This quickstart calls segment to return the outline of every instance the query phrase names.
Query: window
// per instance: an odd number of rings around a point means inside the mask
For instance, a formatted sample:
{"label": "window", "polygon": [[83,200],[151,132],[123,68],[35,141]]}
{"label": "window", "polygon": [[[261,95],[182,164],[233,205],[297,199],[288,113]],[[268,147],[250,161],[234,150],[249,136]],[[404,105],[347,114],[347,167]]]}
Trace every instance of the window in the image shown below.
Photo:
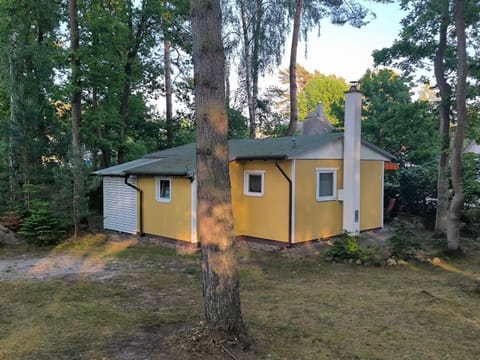
{"label": "window", "polygon": [[321,201],[336,200],[336,177],[337,169],[332,169],[316,168],[317,178],[317,190],[316,197],[317,201]]}
{"label": "window", "polygon": [[264,177],[265,171],[261,170],[255,171],[245,171],[244,176],[244,194],[252,196],[264,196]]}
{"label": "window", "polygon": [[159,202],[170,202],[171,200],[171,178],[156,178],[156,200]]}

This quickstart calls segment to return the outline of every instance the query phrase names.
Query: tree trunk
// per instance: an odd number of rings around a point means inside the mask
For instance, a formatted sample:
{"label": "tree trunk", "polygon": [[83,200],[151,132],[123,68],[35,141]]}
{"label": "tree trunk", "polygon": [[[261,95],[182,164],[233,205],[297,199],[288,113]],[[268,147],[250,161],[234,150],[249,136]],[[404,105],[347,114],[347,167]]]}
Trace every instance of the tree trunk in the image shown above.
{"label": "tree trunk", "polygon": [[225,95],[224,53],[221,35],[221,13],[219,0],[193,0],[191,4],[192,14],[192,34],[193,50],[197,140],[196,145],[198,206],[197,213],[199,238],[201,242],[202,256],[203,291],[206,322],[211,327],[232,334],[246,333],[240,306],[239,280],[236,259],[233,247],[234,241],[233,216],[232,212],[229,173],[227,136],[228,128]]}
{"label": "tree trunk", "polygon": [[286,135],[290,136],[294,135],[297,127],[298,117],[298,106],[297,85],[296,74],[297,52],[299,36],[299,32],[301,19],[301,13],[303,4],[303,0],[296,0],[296,8],[293,28],[292,39],[291,51],[290,58],[290,103],[290,122],[287,131]]}
{"label": "tree trunk", "polygon": [[451,159],[451,169],[452,183],[454,195],[450,205],[448,216],[448,227],[447,234],[448,248],[451,250],[459,250],[460,244],[460,218],[464,203],[464,198],[462,180],[462,159],[463,145],[467,122],[466,94],[467,90],[467,76],[468,68],[466,46],[465,23],[465,0],[457,0],[455,10],[455,25],[457,41],[457,91],[456,95],[457,109],[457,123],[454,140],[454,144]]}
{"label": "tree trunk", "polygon": [[[165,88],[166,110],[166,128],[167,144],[170,148],[173,144],[173,129],[172,94],[172,89],[171,68],[170,47],[170,43],[168,39],[164,39],[164,61],[165,83]],[[165,31],[164,34],[165,37]]]}
{"label": "tree trunk", "polygon": [[83,163],[81,137],[80,133],[81,119],[81,87],[80,64],[80,60],[78,56],[79,44],[79,37],[77,13],[77,0],[69,0],[70,41],[71,66],[72,72],[72,91],[71,95],[72,109],[72,135],[73,167],[73,188],[72,193],[73,201],[72,206],[74,229],[74,237],[78,237],[81,213],[81,202],[84,195],[83,186]]}
{"label": "tree trunk", "polygon": [[445,70],[445,60],[447,45],[447,33],[449,22],[449,0],[443,0],[442,16],[440,26],[438,47],[434,59],[434,71],[437,84],[440,94],[440,102],[439,106],[441,142],[440,147],[440,157],[438,166],[437,195],[438,202],[435,223],[435,233],[445,235],[447,230],[449,199],[449,192],[448,163],[450,144],[450,137],[451,89],[446,79]]}
{"label": "tree trunk", "polygon": [[256,0],[255,23],[253,38],[252,63],[252,109],[251,111],[253,115],[252,120],[254,126],[251,130],[250,137],[255,139],[256,135],[256,113],[258,100],[259,84],[259,72],[260,62],[259,55],[261,43],[260,38],[261,29],[263,17],[263,0]]}
{"label": "tree trunk", "polygon": [[252,93],[251,78],[252,74],[251,67],[250,46],[249,31],[249,22],[247,18],[247,12],[245,4],[245,0],[240,1],[242,25],[242,29],[244,48],[245,74],[245,86],[247,98],[247,102],[249,117],[249,134],[250,138],[255,138],[256,129],[255,122],[255,111],[253,98]]}

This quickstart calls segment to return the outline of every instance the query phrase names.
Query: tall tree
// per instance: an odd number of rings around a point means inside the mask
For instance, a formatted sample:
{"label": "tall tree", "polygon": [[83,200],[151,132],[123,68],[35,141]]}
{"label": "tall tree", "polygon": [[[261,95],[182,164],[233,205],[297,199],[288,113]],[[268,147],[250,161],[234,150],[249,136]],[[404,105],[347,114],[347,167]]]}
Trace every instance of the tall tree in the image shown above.
{"label": "tall tree", "polygon": [[6,145],[8,177],[10,188],[9,192],[2,196],[18,208],[27,208],[34,197],[44,196],[48,192],[39,191],[52,174],[44,165],[44,160],[59,154],[52,154],[52,139],[57,139],[55,135],[56,121],[51,101],[55,87],[53,75],[61,52],[58,46],[58,31],[60,19],[59,3],[45,0],[34,2],[21,0],[0,2],[0,85],[9,96],[9,108],[0,122],[1,129],[0,136]]}
{"label": "tall tree", "polygon": [[[294,0],[294,11],[289,11],[293,20],[293,24],[292,39],[290,55],[289,75],[290,95],[290,120],[286,135],[289,136],[293,135],[297,127],[298,115],[298,101],[296,79],[297,52],[301,26],[303,28],[302,32],[305,39],[313,27],[320,29],[320,22],[323,17],[330,16],[332,23],[341,24],[349,23],[356,27],[360,27],[366,24],[365,18],[368,14],[367,9],[357,2],[351,0],[347,1],[329,0],[311,1],[305,2],[302,0]],[[287,7],[291,9],[291,2],[286,2]],[[390,0],[382,1],[380,2],[387,2]]]}
{"label": "tall tree", "polygon": [[227,136],[228,130],[225,92],[224,53],[221,34],[221,12],[219,0],[193,0],[191,4],[192,8],[192,29],[197,136],[196,145],[197,188],[198,208],[197,213],[199,236],[201,242],[203,290],[206,322],[209,326],[233,334],[240,334],[246,332],[241,312],[238,270],[233,246],[234,242],[233,216],[232,212],[229,173],[229,164]]}
{"label": "tall tree", "polygon": [[290,54],[289,76],[290,90],[290,120],[286,135],[291,137],[295,132],[297,127],[298,115],[298,108],[297,85],[296,67],[297,63],[297,54],[299,35],[301,17],[301,13],[303,5],[303,0],[296,0],[295,14],[294,19],[292,37],[292,42]]}
{"label": "tall tree", "polygon": [[450,144],[450,129],[452,109],[452,84],[448,82],[454,72],[453,45],[448,36],[448,29],[452,24],[451,0],[431,0],[427,1],[413,0],[402,0],[401,8],[409,13],[402,21],[403,27],[399,36],[391,48],[386,48],[373,53],[376,64],[395,65],[408,73],[412,73],[417,69],[428,69],[433,65],[434,74],[439,95],[438,109],[441,137],[439,149],[440,155],[438,164],[437,195],[438,200],[435,227],[437,233],[446,234],[447,226],[447,215],[449,203],[448,157]]}
{"label": "tall tree", "polygon": [[74,237],[78,237],[81,215],[81,204],[85,198],[84,183],[83,159],[82,150],[82,143],[80,130],[81,126],[81,76],[80,61],[78,53],[79,49],[79,39],[78,16],[77,0],[69,0],[69,8],[70,40],[71,79],[72,88],[71,101],[72,133],[73,172],[72,210],[74,229]]}
{"label": "tall tree", "polygon": [[454,195],[449,208],[448,217],[448,227],[447,234],[448,248],[451,250],[458,250],[460,246],[460,218],[464,203],[464,197],[462,181],[462,161],[463,145],[467,124],[467,109],[466,105],[467,91],[467,78],[468,68],[466,39],[465,4],[465,0],[456,0],[455,9],[455,29],[457,41],[457,56],[458,60],[457,65],[457,89],[456,93],[457,111],[457,122],[451,159],[451,171],[453,190]]}

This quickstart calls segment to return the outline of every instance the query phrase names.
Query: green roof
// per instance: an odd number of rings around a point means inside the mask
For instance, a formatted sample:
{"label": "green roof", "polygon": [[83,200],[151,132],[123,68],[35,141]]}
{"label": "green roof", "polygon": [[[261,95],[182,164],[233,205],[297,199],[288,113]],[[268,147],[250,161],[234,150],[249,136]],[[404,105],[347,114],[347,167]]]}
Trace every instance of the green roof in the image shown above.
{"label": "green roof", "polygon": [[[343,133],[327,133],[315,135],[258,139],[237,139],[229,141],[229,151],[230,161],[252,159],[294,159],[298,157],[302,154],[307,153],[325,145],[343,139]],[[195,143],[191,143],[145,155],[143,158],[94,172],[93,174],[104,176],[145,175],[182,176],[188,177],[193,176],[196,167],[195,154]],[[362,141],[362,144],[388,158],[393,159],[392,155],[376,146],[372,144]]]}

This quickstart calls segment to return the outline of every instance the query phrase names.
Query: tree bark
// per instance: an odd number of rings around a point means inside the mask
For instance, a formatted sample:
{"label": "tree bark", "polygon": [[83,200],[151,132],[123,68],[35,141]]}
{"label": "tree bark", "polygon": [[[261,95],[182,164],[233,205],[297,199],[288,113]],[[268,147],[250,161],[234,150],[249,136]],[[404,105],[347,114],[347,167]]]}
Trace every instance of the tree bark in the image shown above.
{"label": "tree bark", "polygon": [[[172,99],[172,86],[171,71],[170,42],[168,39],[164,39],[164,61],[165,83],[165,89],[166,111],[166,128],[167,144],[170,148],[173,144],[173,122]],[[164,34],[165,37],[165,31]]]}
{"label": "tree bark", "polygon": [[463,145],[467,123],[466,93],[467,91],[467,75],[468,69],[466,45],[465,22],[465,0],[457,0],[455,10],[455,26],[457,41],[457,90],[456,94],[457,110],[457,123],[454,140],[454,144],[451,159],[451,168],[452,184],[454,195],[449,208],[447,236],[448,248],[451,250],[459,250],[460,246],[460,218],[464,203],[462,168],[462,159]]}
{"label": "tree bark", "polygon": [[290,66],[289,68],[290,72],[289,76],[290,84],[290,122],[287,131],[286,135],[290,136],[294,135],[297,127],[298,117],[298,107],[297,84],[296,75],[297,53],[298,44],[299,36],[299,32],[301,20],[301,13],[303,4],[303,0],[296,0],[296,8],[293,28],[292,39],[291,51],[290,56]]}
{"label": "tree bark", "polygon": [[445,60],[447,45],[447,32],[450,21],[449,0],[442,0],[442,14],[439,33],[439,41],[437,50],[434,59],[434,71],[436,80],[440,95],[440,102],[439,106],[441,142],[440,147],[440,157],[438,166],[437,195],[438,202],[435,223],[435,233],[445,235],[447,230],[449,199],[449,189],[448,166],[450,143],[451,88],[446,79],[445,70]]}
{"label": "tree bark", "polygon": [[263,18],[263,0],[256,0],[255,23],[253,38],[252,61],[252,111],[251,109],[252,117],[251,121],[253,124],[253,128],[251,128],[250,137],[255,139],[256,135],[256,113],[258,100],[259,84],[259,70],[260,62],[259,55],[261,43],[260,39],[261,33],[261,29]]}
{"label": "tree bark", "polygon": [[70,43],[71,66],[72,74],[72,91],[71,95],[72,109],[71,113],[72,117],[72,135],[73,165],[73,189],[72,193],[73,201],[72,205],[74,229],[74,237],[78,237],[79,231],[81,212],[81,202],[84,195],[83,186],[83,166],[82,145],[80,132],[81,120],[81,87],[80,60],[78,56],[79,44],[79,40],[77,0],[69,0]]}
{"label": "tree bark", "polygon": [[192,14],[192,32],[194,71],[196,117],[197,124],[196,128],[197,194],[197,207],[198,230],[202,252],[202,267],[204,306],[206,321],[210,327],[232,334],[246,333],[240,306],[239,280],[236,259],[233,247],[234,241],[233,215],[232,211],[228,162],[228,147],[227,138],[228,128],[225,95],[224,53],[221,35],[221,13],[219,0],[193,0],[191,4]]}
{"label": "tree bark", "polygon": [[249,134],[250,138],[254,138],[256,130],[255,121],[255,114],[254,103],[252,94],[251,79],[252,74],[251,67],[250,47],[249,28],[250,24],[247,18],[247,11],[245,3],[245,0],[241,0],[240,5],[242,24],[242,31],[243,37],[244,49],[243,53],[245,64],[245,86],[247,98],[247,104],[249,116]]}

